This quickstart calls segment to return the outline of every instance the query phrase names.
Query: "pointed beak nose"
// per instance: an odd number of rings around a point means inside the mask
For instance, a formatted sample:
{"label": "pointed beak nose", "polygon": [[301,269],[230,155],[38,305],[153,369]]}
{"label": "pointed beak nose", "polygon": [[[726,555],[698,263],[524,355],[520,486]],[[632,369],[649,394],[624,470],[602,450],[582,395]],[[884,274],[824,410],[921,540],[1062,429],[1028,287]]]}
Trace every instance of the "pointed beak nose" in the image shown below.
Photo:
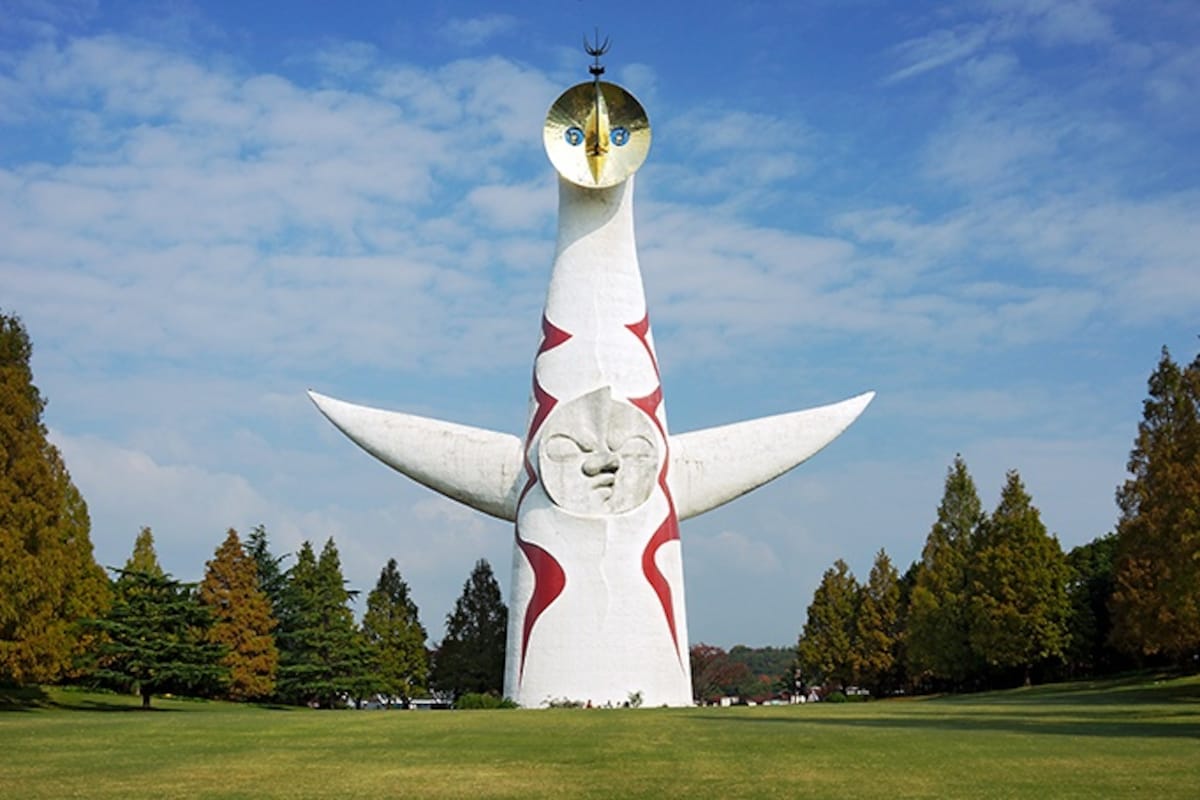
{"label": "pointed beak nose", "polygon": [[587,151],[587,161],[593,180],[599,183],[604,167],[609,148],[609,142],[610,130],[607,105],[604,99],[603,94],[597,85],[596,90],[596,101],[594,107],[588,117],[585,132],[586,137],[585,144]]}

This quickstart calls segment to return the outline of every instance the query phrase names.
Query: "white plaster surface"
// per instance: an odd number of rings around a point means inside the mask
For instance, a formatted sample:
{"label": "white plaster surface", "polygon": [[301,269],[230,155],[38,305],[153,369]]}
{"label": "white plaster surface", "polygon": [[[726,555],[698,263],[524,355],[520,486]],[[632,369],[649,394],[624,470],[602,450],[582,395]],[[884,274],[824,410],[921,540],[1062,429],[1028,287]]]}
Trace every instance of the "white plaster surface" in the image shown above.
{"label": "white plaster surface", "polygon": [[563,404],[549,415],[538,444],[538,470],[544,489],[555,504],[569,512],[593,516],[624,513],[644,503],[653,491],[661,461],[655,428],[634,405],[613,401],[609,387],[604,387]]}
{"label": "white plaster surface", "polygon": [[514,436],[427,418],[358,406],[309,392],[319,409],[356,443],[397,470],[432,489],[493,516],[516,522],[505,672],[505,695],[532,708],[559,699],[619,705],[637,692],[647,706],[692,704],[679,522],[731,500],[795,467],[824,447],[858,417],[874,395],[867,393],[835,404],[670,437],[635,245],[631,179],[607,189],[585,189],[560,178],[558,242],[544,309],[543,343],[533,363],[535,384],[524,441]]}
{"label": "white plaster surface", "polygon": [[669,479],[680,520],[696,516],[730,501],[776,478],[807,460],[839,436],[862,412],[874,397],[873,391],[840,402],[807,410],[761,418],[677,435],[671,438],[671,465]]}
{"label": "white plaster surface", "polygon": [[522,443],[516,436],[418,416],[376,409],[349,403],[309,391],[309,396],[325,416],[354,442],[383,462],[417,482],[480,511],[505,520],[515,520],[518,485],[522,471]]}
{"label": "white plaster surface", "polygon": [[[662,404],[643,399],[662,395],[649,327],[641,335],[630,328],[646,321],[646,305],[635,245],[632,206],[633,179],[606,189],[584,189],[560,178],[559,236],[543,314],[548,323],[568,338],[541,351],[534,364],[535,383],[545,396],[532,398],[527,446],[542,470],[519,506],[514,557],[505,693],[524,706],[537,706],[558,698],[598,704],[622,704],[636,691],[647,705],[687,705],[692,703],[681,555],[671,498],[659,477],[667,461],[666,416]],[[618,439],[645,438],[650,464],[639,457],[629,489],[613,496],[608,504],[579,499],[553,461],[540,454],[568,429],[585,439],[587,429],[617,420]],[[537,546],[555,561],[564,575],[561,592],[527,625],[540,578],[521,544]],[[539,428],[534,426],[547,397],[556,405]],[[643,400],[645,411],[635,407],[634,400]]]}

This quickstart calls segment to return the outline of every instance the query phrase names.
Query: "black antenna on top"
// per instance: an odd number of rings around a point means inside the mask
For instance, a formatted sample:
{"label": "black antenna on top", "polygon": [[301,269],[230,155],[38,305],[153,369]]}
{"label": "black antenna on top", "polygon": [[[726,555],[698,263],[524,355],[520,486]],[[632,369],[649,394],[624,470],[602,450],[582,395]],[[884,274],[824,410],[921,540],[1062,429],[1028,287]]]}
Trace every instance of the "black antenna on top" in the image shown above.
{"label": "black antenna on top", "polygon": [[594,43],[588,41],[586,34],[584,37],[584,48],[586,53],[594,58],[594,63],[589,68],[589,72],[593,75],[595,80],[599,80],[599,77],[604,74],[605,69],[600,63],[600,57],[608,52],[610,45],[610,38],[606,36],[601,43],[598,26],[595,30],[595,36]]}

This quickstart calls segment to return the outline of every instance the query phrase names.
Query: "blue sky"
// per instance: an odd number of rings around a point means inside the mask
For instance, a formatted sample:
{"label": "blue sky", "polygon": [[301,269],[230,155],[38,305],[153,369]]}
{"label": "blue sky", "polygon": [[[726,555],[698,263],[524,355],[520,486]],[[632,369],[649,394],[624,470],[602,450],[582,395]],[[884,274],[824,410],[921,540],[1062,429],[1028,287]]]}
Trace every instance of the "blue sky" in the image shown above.
{"label": "blue sky", "polygon": [[702,13],[695,5],[606,2],[389,4],[261,3],[4,2],[0,19],[0,309],[22,316],[35,344],[35,380],[50,402],[44,418],[90,508],[100,563],[122,564],[141,525],[152,525],[165,569],[196,580],[227,529],[265,524],[279,553],[335,536],[351,586],[369,591],[386,559],[396,557],[435,640],[476,558],[487,557],[507,589],[511,528],[410,484],[360,451],[323,420],[303,394],[308,387],[343,399],[517,433],[525,423],[530,369],[554,244],[556,183],[539,138],[545,110],[563,89],[588,78],[581,40],[598,26],[613,39],[607,74],[640,98],[654,127],[654,146],[638,177],[636,212],[641,258],[673,432],[828,403],[871,389],[879,394],[862,419],[828,449],[771,485],[682,526],[691,641],[792,645],[820,575],[839,556],[863,579],[880,547],[903,569],[921,553],[953,455],[962,453],[990,509],[1008,469],[1018,469],[1046,523],[1067,549],[1110,531],[1148,377],[1164,344],[1183,362],[1195,356],[1200,325],[1200,8],[1190,2],[1008,0],[963,3],[751,2]]}

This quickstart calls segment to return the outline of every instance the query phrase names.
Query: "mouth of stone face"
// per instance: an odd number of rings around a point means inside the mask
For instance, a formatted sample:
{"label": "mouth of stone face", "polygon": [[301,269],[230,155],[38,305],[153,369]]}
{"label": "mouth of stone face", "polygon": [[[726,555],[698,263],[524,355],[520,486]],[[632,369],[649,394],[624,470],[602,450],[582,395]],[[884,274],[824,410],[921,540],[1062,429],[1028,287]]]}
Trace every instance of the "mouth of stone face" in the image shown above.
{"label": "mouth of stone face", "polygon": [[611,496],[615,483],[615,476],[611,474],[605,474],[594,479],[591,484],[594,491],[600,492],[606,497]]}

